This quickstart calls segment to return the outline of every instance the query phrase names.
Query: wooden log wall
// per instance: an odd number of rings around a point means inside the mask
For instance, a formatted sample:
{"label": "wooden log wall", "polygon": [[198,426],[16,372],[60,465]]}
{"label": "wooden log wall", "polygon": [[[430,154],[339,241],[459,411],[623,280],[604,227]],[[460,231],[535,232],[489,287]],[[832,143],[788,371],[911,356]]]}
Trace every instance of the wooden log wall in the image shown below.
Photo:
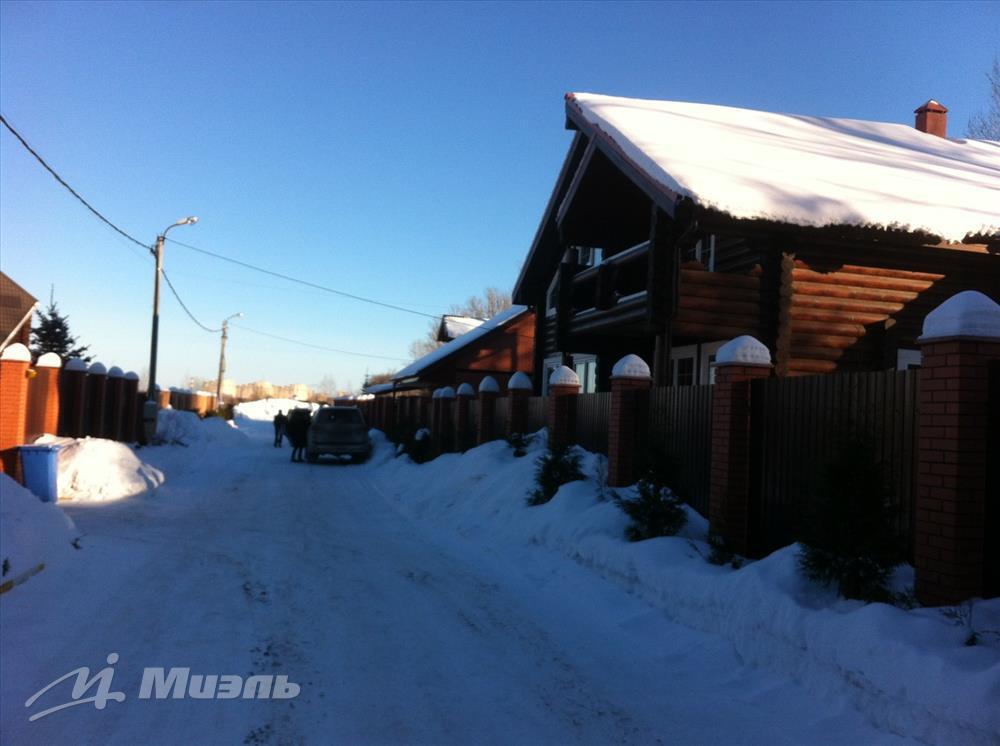
{"label": "wooden log wall", "polygon": [[672,331],[675,336],[707,341],[726,340],[743,334],[760,335],[762,318],[761,273],[759,266],[747,274],[709,272],[697,261],[683,263],[680,272],[680,288],[677,314],[672,323]]}
{"label": "wooden log wall", "polygon": [[946,277],[943,273],[843,264],[834,270],[818,271],[807,261],[786,253],[781,260],[781,272],[777,350],[777,371],[779,375],[799,375],[847,371],[872,370],[887,366],[886,346],[894,354],[897,343],[908,347],[918,335],[925,311],[949,297],[948,289],[934,287]]}

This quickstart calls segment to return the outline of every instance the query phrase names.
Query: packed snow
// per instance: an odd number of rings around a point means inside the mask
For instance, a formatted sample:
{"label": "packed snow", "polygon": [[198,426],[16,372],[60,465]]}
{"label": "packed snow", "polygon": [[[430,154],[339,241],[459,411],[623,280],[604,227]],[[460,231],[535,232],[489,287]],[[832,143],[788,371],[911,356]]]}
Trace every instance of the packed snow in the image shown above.
{"label": "packed snow", "polygon": [[[705,521],[692,510],[682,535],[631,544],[623,538],[627,521],[597,477],[607,470],[604,457],[580,451],[587,480],[567,484],[545,506],[526,507],[537,458],[546,446],[544,432],[535,435],[522,459],[503,440],[417,465],[374,430],[372,459],[362,466],[293,464],[268,436],[273,403],[244,404],[236,422],[249,437],[219,439],[210,418],[198,421],[207,434],[189,444],[141,448],[142,459],[166,476],[158,488],[115,503],[46,505],[20,499],[21,512],[48,510],[50,544],[84,535],[70,562],[57,562],[4,596],[0,712],[5,741],[49,743],[70,731],[79,742],[126,743],[168,737],[176,742],[311,743],[686,743],[989,744],[1000,740],[1000,641],[986,631],[1000,629],[1000,600],[975,603],[974,615],[843,601],[797,574],[794,546],[738,569],[706,563]],[[134,695],[143,666],[185,666],[204,674],[286,674],[302,688],[296,700],[141,701]],[[30,723],[24,703],[33,693],[77,666],[101,667],[111,651],[119,655],[114,685],[129,697],[99,712],[86,705]],[[85,451],[93,474],[107,468],[108,453]],[[62,510],[76,522],[77,531],[52,528]],[[958,619],[983,632],[981,645],[964,646],[970,628]],[[7,481],[4,491],[4,543],[7,547]]]}
{"label": "packed snow", "polygon": [[971,290],[961,292],[951,297],[926,316],[923,325],[922,340],[960,336],[1000,339],[1000,304],[980,292]]}
{"label": "packed snow", "polygon": [[20,343],[15,343],[3,348],[0,354],[0,359],[16,362],[30,362],[31,358],[30,352],[26,346]]}
{"label": "packed snow", "polygon": [[157,422],[156,440],[165,443],[187,446],[214,443],[225,446],[241,445],[248,437],[233,424],[219,417],[207,417],[203,419],[195,413],[170,409],[160,410]]}
{"label": "packed snow", "polygon": [[580,386],[580,381],[578,376],[574,370],[568,366],[562,365],[552,371],[549,378],[549,386]]}
{"label": "packed snow", "polygon": [[968,236],[1000,234],[1000,149],[995,142],[940,138],[900,124],[775,113],[707,104],[625,98],[586,93],[567,95],[567,103],[642,172],[672,192],[740,219],[766,219],[806,226],[851,225],[923,231],[957,243]]}
{"label": "packed snow", "polygon": [[34,367],[40,367],[57,368],[61,367],[62,362],[58,354],[51,352],[40,355]]}
{"label": "packed snow", "polygon": [[442,341],[450,341],[482,325],[486,320],[474,317],[451,315],[444,315],[439,326],[438,338]]}

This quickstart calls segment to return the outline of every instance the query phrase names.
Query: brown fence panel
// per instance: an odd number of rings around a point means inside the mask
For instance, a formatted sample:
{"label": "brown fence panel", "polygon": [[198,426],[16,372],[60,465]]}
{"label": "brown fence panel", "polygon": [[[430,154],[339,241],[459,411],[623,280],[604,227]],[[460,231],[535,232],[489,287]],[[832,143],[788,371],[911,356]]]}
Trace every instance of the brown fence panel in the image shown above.
{"label": "brown fence panel", "polygon": [[495,409],[494,428],[492,439],[505,439],[507,436],[507,430],[509,418],[509,402],[507,397],[497,397],[494,401]]}
{"label": "brown fence panel", "polygon": [[576,442],[584,448],[592,452],[608,454],[608,436],[610,423],[611,397],[611,392],[602,392],[577,395],[576,430]]}
{"label": "brown fence panel", "polygon": [[906,542],[912,558],[913,524],[915,518],[917,425],[919,390],[919,371],[885,371],[754,380],[751,385],[751,480],[752,519],[764,551],[770,551],[796,540],[804,516],[813,508],[823,475],[842,444],[851,441],[870,444],[875,460],[881,465],[884,482],[894,501],[897,534]]}
{"label": "brown fence panel", "polygon": [[703,516],[707,516],[711,465],[711,437],[712,385],[655,387],[651,390],[649,412],[650,443],[660,457],[668,460],[676,474],[673,487],[676,493]]}
{"label": "brown fence panel", "polygon": [[548,401],[546,396],[532,396],[528,400],[527,433],[533,433],[547,426],[547,413]]}

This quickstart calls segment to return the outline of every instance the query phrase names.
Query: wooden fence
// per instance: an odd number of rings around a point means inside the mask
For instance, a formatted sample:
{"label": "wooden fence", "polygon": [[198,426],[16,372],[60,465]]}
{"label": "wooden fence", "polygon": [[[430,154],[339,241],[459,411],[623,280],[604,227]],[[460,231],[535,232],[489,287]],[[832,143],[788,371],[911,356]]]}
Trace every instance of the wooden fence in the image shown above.
{"label": "wooden fence", "polygon": [[815,503],[823,474],[844,444],[851,441],[865,445],[880,465],[884,484],[894,503],[898,536],[907,543],[912,558],[913,524],[915,517],[919,370],[887,371],[763,379],[751,383],[751,453],[750,462],[752,531],[761,538],[763,551],[770,551],[797,539],[800,523]]}
{"label": "wooden fence", "polygon": [[576,442],[589,451],[608,454],[608,440],[611,405],[611,392],[601,392],[599,393],[581,394],[577,398]]}
{"label": "wooden fence", "polygon": [[676,387],[654,387],[650,393],[649,420],[650,447],[654,456],[667,460],[671,471],[675,472],[674,489],[677,494],[704,516],[708,516],[708,507],[712,444],[712,385]]}
{"label": "wooden fence", "polygon": [[527,432],[532,433],[546,427],[548,414],[547,410],[548,404],[548,399],[544,396],[531,396],[528,401]]}

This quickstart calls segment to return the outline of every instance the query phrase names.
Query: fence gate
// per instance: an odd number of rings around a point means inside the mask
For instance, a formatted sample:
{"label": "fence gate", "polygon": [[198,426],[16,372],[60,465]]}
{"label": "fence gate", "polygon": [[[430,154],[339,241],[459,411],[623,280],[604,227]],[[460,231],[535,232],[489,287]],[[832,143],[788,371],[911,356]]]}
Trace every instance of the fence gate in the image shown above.
{"label": "fence gate", "polygon": [[904,542],[912,562],[915,512],[919,386],[919,370],[887,371],[762,379],[751,381],[750,519],[752,535],[759,537],[758,551],[769,552],[796,540],[804,517],[816,504],[823,473],[835,458],[841,445],[851,440],[868,444],[881,468],[884,484],[892,496],[897,534]]}

